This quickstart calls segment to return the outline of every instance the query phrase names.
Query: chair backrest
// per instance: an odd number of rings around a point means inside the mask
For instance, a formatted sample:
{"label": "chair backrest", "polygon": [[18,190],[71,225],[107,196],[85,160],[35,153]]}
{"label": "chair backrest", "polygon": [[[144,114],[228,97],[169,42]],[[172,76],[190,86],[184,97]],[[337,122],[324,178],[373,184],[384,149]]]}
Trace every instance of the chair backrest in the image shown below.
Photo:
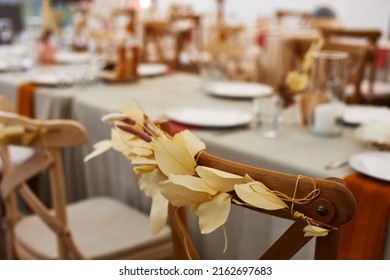
{"label": "chair backrest", "polygon": [[[320,191],[318,195],[307,203],[294,205],[294,209],[303,215],[292,215],[291,211],[279,210],[271,211],[263,210],[253,207],[243,206],[237,202],[239,206],[245,207],[274,216],[295,220],[292,226],[286,230],[276,242],[261,256],[259,251],[259,259],[290,259],[313,237],[304,237],[303,228],[308,225],[307,218],[325,224],[333,228],[326,236],[316,237],[315,254],[315,259],[337,259],[338,256],[341,226],[351,220],[355,212],[356,204],[353,196],[340,179],[332,178],[325,179],[307,178],[302,178],[298,176],[266,170],[225,160],[206,153],[201,153],[197,160],[198,165],[205,166],[242,176],[248,175],[253,179],[262,182],[272,191],[279,192],[294,198],[305,197],[313,190],[313,186]],[[199,259],[199,255],[187,230],[186,223],[185,209],[170,205],[170,214],[176,259]],[[240,200],[234,192],[232,203]]]}
{"label": "chair backrest", "polygon": [[[15,258],[15,251],[13,233],[13,227],[24,212],[19,210],[17,197],[20,197],[27,207],[41,218],[44,223],[56,234],[59,254],[59,258],[84,258],[75,245],[68,226],[66,211],[66,196],[61,153],[63,148],[79,146],[87,143],[87,135],[85,130],[79,123],[69,120],[35,120],[12,113],[0,112],[1,135],[0,140],[0,155],[3,165],[3,173],[0,187],[1,197],[5,207],[6,233],[8,258]],[[49,210],[36,194],[29,187],[26,181],[46,170],[48,171],[50,182],[51,203],[52,210]],[[28,159],[16,167],[10,157],[9,149],[10,145],[26,146],[35,148],[35,153]]]}
{"label": "chair backrest", "polygon": [[287,19],[293,19],[297,20],[299,24],[308,24],[311,18],[310,12],[293,10],[280,9],[275,12],[275,17],[278,23],[281,24]]}
{"label": "chair backrest", "polygon": [[[348,73],[347,82],[351,87],[351,92],[346,94],[345,101],[348,103],[354,104],[365,103],[361,90],[361,84],[365,76],[366,69],[372,56],[374,56],[375,50],[374,46],[340,42],[331,40],[325,40],[324,44],[321,49],[324,50],[332,50],[345,52],[349,54],[348,63]],[[289,43],[293,53],[292,61],[290,63],[290,68],[295,69],[297,64],[302,60],[307,51],[315,40],[313,39],[291,39]]]}
{"label": "chair backrest", "polygon": [[[378,42],[381,35],[381,31],[377,29],[363,29],[341,28],[321,28],[320,30],[326,42],[330,42],[347,44],[367,46],[371,48],[367,55],[365,67],[363,75],[368,79],[369,83],[369,92],[373,94],[373,88],[376,77],[376,59],[378,51]],[[362,102],[364,101],[363,97],[359,97],[359,101]]]}
{"label": "chair backrest", "polygon": [[201,43],[201,38],[202,18],[199,14],[173,14],[166,20],[148,20],[143,22],[143,45],[144,49],[142,57],[143,61],[148,62],[152,59],[149,52],[150,45],[156,49],[156,56],[154,59],[162,63],[167,64],[176,69],[181,69],[182,64],[180,58],[181,55],[190,44],[199,50]]}

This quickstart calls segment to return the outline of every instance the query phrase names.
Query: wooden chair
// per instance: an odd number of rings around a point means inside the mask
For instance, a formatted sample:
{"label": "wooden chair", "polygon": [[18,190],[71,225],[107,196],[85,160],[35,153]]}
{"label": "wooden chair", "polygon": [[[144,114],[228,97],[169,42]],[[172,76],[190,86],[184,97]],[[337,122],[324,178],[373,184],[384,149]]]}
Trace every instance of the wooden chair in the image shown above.
{"label": "wooden chair", "polygon": [[[170,18],[169,21],[147,21],[143,23],[143,45],[144,49],[142,57],[142,61],[147,62],[157,62],[167,64],[172,68],[181,70],[186,67],[181,60],[181,56],[191,40],[197,49],[200,43],[199,34],[201,18],[197,15],[175,15]],[[154,47],[156,51],[156,58],[152,57],[149,47]],[[172,47],[168,47],[164,46],[164,42],[172,42]]]}
{"label": "wooden chair", "polygon": [[[66,204],[66,188],[64,180],[61,151],[66,148],[76,147],[87,143],[87,137],[85,129],[77,122],[69,120],[35,120],[11,113],[0,112],[0,121],[4,126],[14,127],[13,133],[4,134],[0,143],[0,155],[4,165],[3,176],[0,186],[2,201],[5,207],[6,242],[8,258],[30,259],[163,259],[172,257],[172,244],[170,236],[170,230],[166,227],[159,235],[151,235],[149,227],[149,220],[147,216],[124,204],[108,197],[93,197],[71,204]],[[50,180],[51,203],[52,208],[50,211],[29,188],[26,182],[29,178],[40,172],[47,172]],[[33,147],[35,151],[34,155],[19,165],[14,165],[10,159],[9,148],[10,144]],[[31,215],[19,209],[19,198],[32,211]]]}
{"label": "wooden chair", "polygon": [[[357,104],[366,103],[363,95],[361,86],[364,79],[366,67],[369,61],[374,54],[375,50],[372,46],[365,46],[353,44],[347,44],[342,42],[338,42],[326,40],[321,50],[330,50],[346,52],[349,56],[348,61],[348,70],[347,85],[345,91],[345,102],[352,104]],[[293,53],[292,61],[290,63],[290,69],[296,70],[297,64],[299,65],[310,46],[316,39],[291,39],[289,43]]]}
{"label": "wooden chair", "polygon": [[262,71],[260,63],[260,57],[261,53],[259,49],[255,48],[251,49],[242,43],[214,43],[208,45],[204,48],[204,52],[210,55],[210,61],[205,62],[205,66],[209,67],[212,73],[219,73],[222,79],[234,80],[237,81],[245,81],[258,82]]}
{"label": "wooden chair", "polygon": [[378,41],[381,35],[381,31],[376,29],[362,29],[340,28],[320,28],[321,32],[326,42],[333,43],[339,43],[370,47],[372,50],[368,53],[367,58],[363,72],[363,76],[357,98],[358,103],[390,106],[390,83],[376,80],[376,61],[378,49]]}
{"label": "wooden chair", "polygon": [[284,9],[280,9],[275,12],[275,17],[278,24],[281,24],[288,19],[292,19],[297,20],[298,23],[301,24],[309,24],[311,17],[310,13],[305,11],[289,10]]}
{"label": "wooden chair", "polygon": [[[300,180],[298,176],[266,170],[229,161],[214,156],[205,152],[200,154],[197,160],[198,165],[206,166],[242,176],[248,175],[255,180],[262,182],[269,188],[274,191],[278,191],[293,197],[304,197],[313,190],[313,183],[320,192],[318,196],[307,204],[300,204],[295,206],[297,211],[301,212],[306,216],[339,229],[330,231],[328,235],[323,237],[316,237],[315,254],[315,259],[337,259],[338,255],[341,226],[350,221],[354,215],[356,204],[353,196],[340,179],[332,178],[326,179],[306,178]],[[248,207],[252,210],[262,212],[272,216],[295,220],[292,226],[286,230],[274,244],[261,256],[259,251],[259,259],[290,259],[308,242],[313,238],[311,237],[304,237],[303,229],[307,224],[307,222],[297,217],[293,217],[289,211],[280,210],[274,211],[266,211],[255,208]],[[175,258],[182,259],[199,259],[200,257],[187,229],[185,210],[184,208],[176,208],[171,205],[169,209],[175,250]],[[299,180],[299,187],[296,187],[297,180]],[[241,205],[237,204],[242,207],[247,207]],[[235,198],[239,200],[235,194]]]}

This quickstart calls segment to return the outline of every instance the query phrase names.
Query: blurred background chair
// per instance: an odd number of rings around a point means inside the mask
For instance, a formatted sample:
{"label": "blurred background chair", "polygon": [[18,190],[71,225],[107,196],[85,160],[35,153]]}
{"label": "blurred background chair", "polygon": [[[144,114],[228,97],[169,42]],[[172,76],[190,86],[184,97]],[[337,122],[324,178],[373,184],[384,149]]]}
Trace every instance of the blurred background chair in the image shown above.
{"label": "blurred background chair", "polygon": [[[332,43],[366,47],[371,48],[366,59],[362,80],[360,84],[360,88],[357,92],[356,97],[357,98],[356,102],[359,103],[390,106],[390,83],[386,81],[382,81],[377,78],[376,64],[378,52],[378,41],[381,35],[380,30],[374,29],[362,29],[340,28],[322,28],[321,31],[326,43],[332,44]],[[347,88],[350,92],[353,89]]]}
{"label": "blurred background chair", "polygon": [[[148,216],[116,200],[106,197],[93,197],[67,205],[62,162],[62,149],[79,146],[87,143],[87,136],[85,130],[79,123],[69,120],[55,120],[47,121],[30,119],[11,113],[0,112],[0,123],[7,127],[17,128],[10,134],[6,134],[0,142],[0,154],[3,164],[3,174],[0,186],[3,204],[5,209],[5,233],[8,258],[25,259],[161,259],[172,258],[172,245],[169,228],[164,228],[160,234],[154,235],[150,232]],[[44,171],[48,172],[50,180],[50,187],[45,190],[51,193],[50,205],[46,206],[37,195],[31,191],[27,183],[28,179]],[[11,158],[9,149],[11,145],[34,147],[35,151],[31,157],[16,166]],[[24,209],[19,207],[25,205]]]}

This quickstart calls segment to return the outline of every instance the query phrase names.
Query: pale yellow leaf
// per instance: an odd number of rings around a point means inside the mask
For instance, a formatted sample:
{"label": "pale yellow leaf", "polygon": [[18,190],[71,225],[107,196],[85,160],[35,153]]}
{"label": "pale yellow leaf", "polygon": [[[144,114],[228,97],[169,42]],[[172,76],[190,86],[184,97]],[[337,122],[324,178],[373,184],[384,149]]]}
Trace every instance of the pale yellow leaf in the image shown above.
{"label": "pale yellow leaf", "polygon": [[174,184],[168,180],[167,180],[160,183],[160,190],[161,194],[165,197],[176,207],[180,207],[188,205],[197,204],[209,200],[209,194],[205,192],[196,192],[182,186]]}
{"label": "pale yellow leaf", "polygon": [[185,130],[180,132],[175,135],[173,141],[183,146],[184,147],[188,147],[192,153],[193,157],[199,152],[205,149],[205,145],[201,140],[188,130]]}
{"label": "pale yellow leaf", "polygon": [[129,155],[132,149],[132,147],[125,139],[125,138],[122,133],[120,133],[118,129],[112,129],[111,132],[111,137],[113,146],[112,146],[114,150],[120,152],[125,155]]}
{"label": "pale yellow leaf", "polygon": [[138,183],[140,188],[140,190],[144,192],[146,196],[151,197],[152,197],[158,193],[160,193],[160,190],[159,183],[166,180],[168,178],[158,169],[154,169],[154,170],[141,176]]}
{"label": "pale yellow leaf", "polygon": [[327,235],[329,231],[329,230],[316,226],[312,225],[308,225],[302,230],[305,232],[304,236],[307,237],[318,237],[316,236],[322,237]]}
{"label": "pale yellow leaf", "polygon": [[140,147],[134,147],[131,151],[131,153],[127,156],[131,157],[136,156],[140,156],[147,157],[153,155],[153,150],[148,149]]}
{"label": "pale yellow leaf", "polygon": [[218,192],[216,190],[212,188],[201,179],[201,178],[193,176],[187,175],[178,175],[170,174],[168,177],[171,182],[177,185],[179,185],[187,188],[193,191],[200,192],[206,192],[212,195],[214,195]]}
{"label": "pale yellow leaf", "polygon": [[122,107],[121,111],[130,117],[137,122],[137,123],[142,125],[145,118],[145,116],[144,112],[137,104],[133,103],[129,104],[128,104]]}
{"label": "pale yellow leaf", "polygon": [[95,157],[107,151],[112,148],[112,144],[111,140],[103,140],[93,145],[94,150],[84,158],[84,162],[86,162]]}
{"label": "pale yellow leaf", "polygon": [[168,139],[159,138],[155,140],[155,157],[159,167],[164,174],[168,176],[169,174],[184,175],[195,175],[195,167],[196,163],[192,155],[189,150],[179,145]]}
{"label": "pale yellow leaf", "polygon": [[199,224],[202,234],[206,234],[212,232],[216,229],[223,225],[226,221],[229,215],[231,204],[231,195],[224,193],[219,193],[211,200],[200,204],[198,210],[199,220]]}
{"label": "pale yellow leaf", "polygon": [[211,187],[216,190],[220,192],[228,192],[233,191],[236,184],[243,184],[247,182],[247,179],[244,177],[212,168],[203,166],[197,166],[195,170],[199,176]]}
{"label": "pale yellow leaf", "polygon": [[134,165],[157,165],[157,163],[155,159],[152,159],[144,157],[134,157],[136,158],[132,158],[131,163]]}
{"label": "pale yellow leaf", "polygon": [[135,174],[141,174],[150,172],[158,167],[156,166],[158,165],[139,165],[134,167],[133,166],[133,170]]}
{"label": "pale yellow leaf", "polygon": [[151,207],[150,216],[149,215],[150,221],[151,229],[154,234],[158,234],[164,227],[166,225],[168,214],[168,207],[169,201],[163,196],[159,193],[157,193],[153,195],[152,199],[152,203]]}
{"label": "pale yellow leaf", "polygon": [[235,186],[235,190],[239,198],[245,202],[255,207],[268,210],[275,210],[279,209],[288,208],[287,204],[281,199],[269,190],[265,185],[260,182],[255,181],[255,182],[237,185]]}

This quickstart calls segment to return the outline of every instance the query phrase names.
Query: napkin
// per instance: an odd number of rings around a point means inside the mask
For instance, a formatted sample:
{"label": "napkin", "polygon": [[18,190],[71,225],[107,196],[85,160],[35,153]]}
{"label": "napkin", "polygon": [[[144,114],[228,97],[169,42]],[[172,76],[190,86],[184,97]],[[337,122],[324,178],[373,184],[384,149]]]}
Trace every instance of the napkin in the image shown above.
{"label": "napkin", "polygon": [[20,85],[17,90],[17,112],[22,115],[30,117],[34,117],[34,102],[35,84],[30,82],[28,82]]}
{"label": "napkin", "polygon": [[357,210],[355,215],[351,222],[345,225],[342,229],[341,234],[340,251],[339,258],[353,260],[377,260],[383,258],[383,250],[387,232],[390,208],[390,183],[372,178],[359,173],[353,173],[343,178],[347,186],[355,196],[357,204]]}
{"label": "napkin", "polygon": [[175,135],[175,134],[187,129],[189,130],[193,128],[192,126],[187,125],[175,122],[171,120],[170,119],[169,124],[171,135]]}

